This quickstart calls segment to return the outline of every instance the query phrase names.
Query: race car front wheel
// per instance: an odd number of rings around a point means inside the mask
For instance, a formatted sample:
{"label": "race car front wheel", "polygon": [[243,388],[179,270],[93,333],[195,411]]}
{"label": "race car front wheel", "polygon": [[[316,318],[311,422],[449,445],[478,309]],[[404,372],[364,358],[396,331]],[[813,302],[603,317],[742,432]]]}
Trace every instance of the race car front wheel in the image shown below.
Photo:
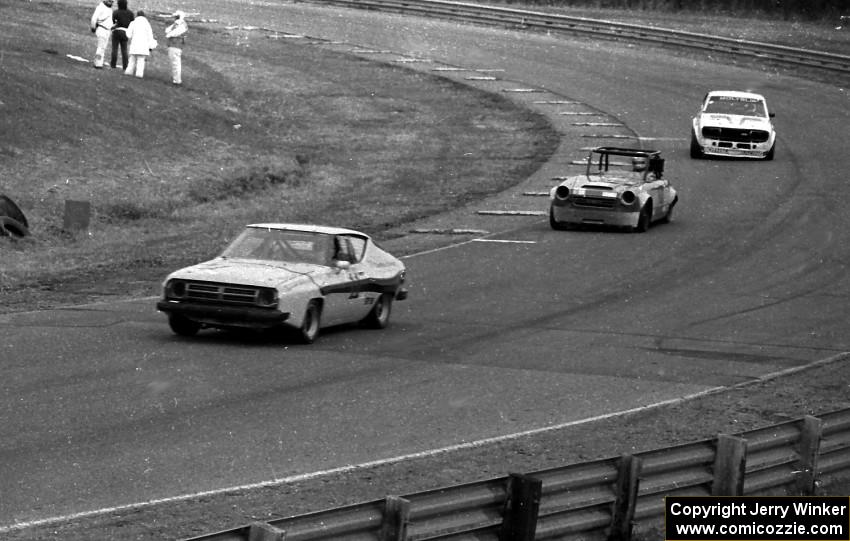
{"label": "race car front wheel", "polygon": [[692,133],[691,141],[690,146],[690,157],[693,159],[698,159],[703,157],[703,151],[697,140],[695,135]]}
{"label": "race car front wheel", "polygon": [[315,341],[319,333],[321,317],[321,309],[317,301],[313,300],[307,306],[301,326],[299,329],[299,337],[302,343],[311,344]]}
{"label": "race car front wheel", "polygon": [[568,224],[561,222],[557,221],[554,215],[554,210],[550,206],[549,217],[549,222],[551,229],[556,230],[565,230],[569,229]]}
{"label": "race car front wheel", "polygon": [[170,314],[168,318],[169,326],[174,333],[181,336],[193,336],[198,333],[201,327],[199,323],[192,321],[181,315],[175,314]]}
{"label": "race car front wheel", "polygon": [[667,213],[661,221],[661,222],[666,223],[670,223],[673,218],[674,207],[678,201],[678,196],[673,201],[668,208]]}
{"label": "race car front wheel", "polygon": [[634,232],[644,233],[649,229],[651,220],[652,212],[651,202],[644,205],[641,209],[638,219],[638,223],[633,229]]}

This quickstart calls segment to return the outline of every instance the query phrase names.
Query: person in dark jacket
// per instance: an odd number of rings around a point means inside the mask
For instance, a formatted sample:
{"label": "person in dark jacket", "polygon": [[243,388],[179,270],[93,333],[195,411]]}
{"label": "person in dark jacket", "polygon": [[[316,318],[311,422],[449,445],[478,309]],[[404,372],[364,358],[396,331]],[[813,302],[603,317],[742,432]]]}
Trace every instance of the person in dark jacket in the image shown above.
{"label": "person in dark jacket", "polygon": [[127,0],[117,0],[118,9],[113,12],[112,47],[110,64],[111,68],[117,68],[117,54],[120,46],[122,61],[122,69],[126,68],[128,64],[128,39],[126,34],[126,30],[130,23],[134,18],[134,13],[127,8]]}

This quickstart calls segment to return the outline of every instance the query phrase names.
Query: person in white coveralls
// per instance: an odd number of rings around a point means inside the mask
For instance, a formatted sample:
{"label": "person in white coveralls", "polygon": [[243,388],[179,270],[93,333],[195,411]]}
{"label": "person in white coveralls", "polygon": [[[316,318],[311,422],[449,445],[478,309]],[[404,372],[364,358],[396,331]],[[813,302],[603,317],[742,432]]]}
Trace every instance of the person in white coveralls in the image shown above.
{"label": "person in white coveralls", "polygon": [[179,10],[172,13],[175,18],[174,22],[167,27],[165,31],[168,46],[167,51],[171,67],[172,83],[176,85],[182,85],[181,73],[182,69],[182,48],[185,43],[185,35],[188,30],[188,26],[185,20],[185,13]]}
{"label": "person in white coveralls", "polygon": [[113,24],[113,19],[112,0],[103,0],[96,7],[90,21],[90,31],[95,34],[97,41],[96,50],[94,60],[94,67],[98,69],[103,68],[106,51]]}
{"label": "person in white coveralls", "polygon": [[134,19],[128,26],[126,32],[129,43],[129,61],[124,72],[125,75],[134,75],[138,78],[144,77],[145,64],[150,53],[157,45],[152,28],[143,11],[139,10]]}

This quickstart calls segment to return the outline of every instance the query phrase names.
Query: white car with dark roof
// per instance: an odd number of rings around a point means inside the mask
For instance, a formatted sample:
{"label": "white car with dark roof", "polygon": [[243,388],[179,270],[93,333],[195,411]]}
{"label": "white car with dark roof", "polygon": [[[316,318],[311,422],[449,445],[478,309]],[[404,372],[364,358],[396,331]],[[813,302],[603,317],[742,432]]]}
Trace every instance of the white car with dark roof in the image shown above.
{"label": "white car with dark roof", "polygon": [[772,120],[774,113],[769,110],[764,96],[752,92],[732,91],[711,91],[706,94],[699,112],[692,120],[692,128],[690,150],[691,157],[696,159],[708,156],[716,156],[773,160],[775,151],[776,135]]}
{"label": "white car with dark roof", "polygon": [[269,223],[248,225],[217,258],[172,272],[163,282],[163,297],[157,303],[158,310],[166,314],[172,331],[178,335],[191,336],[204,328],[232,329],[245,328],[263,330],[289,327],[295,330],[298,338],[305,343],[313,343],[322,327],[355,322],[374,328],[383,328],[388,325],[393,302],[407,297],[405,264],[381,248],[366,234],[345,228],[296,224]]}

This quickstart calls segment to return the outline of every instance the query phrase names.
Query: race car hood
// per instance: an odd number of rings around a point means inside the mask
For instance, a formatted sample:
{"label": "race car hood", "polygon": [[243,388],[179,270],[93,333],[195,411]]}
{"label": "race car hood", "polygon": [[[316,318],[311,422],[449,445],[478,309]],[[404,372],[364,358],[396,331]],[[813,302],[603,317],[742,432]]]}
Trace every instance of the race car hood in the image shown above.
{"label": "race car hood", "polygon": [[298,280],[311,279],[323,269],[328,270],[324,266],[306,263],[294,263],[240,259],[218,258],[178,270],[170,274],[166,280],[174,278],[265,287],[281,287],[292,284]]}
{"label": "race car hood", "polygon": [[700,115],[699,122],[703,125],[718,127],[723,127],[747,129],[756,129],[769,130],[770,126],[769,120],[762,117],[722,114],[705,113]]}

